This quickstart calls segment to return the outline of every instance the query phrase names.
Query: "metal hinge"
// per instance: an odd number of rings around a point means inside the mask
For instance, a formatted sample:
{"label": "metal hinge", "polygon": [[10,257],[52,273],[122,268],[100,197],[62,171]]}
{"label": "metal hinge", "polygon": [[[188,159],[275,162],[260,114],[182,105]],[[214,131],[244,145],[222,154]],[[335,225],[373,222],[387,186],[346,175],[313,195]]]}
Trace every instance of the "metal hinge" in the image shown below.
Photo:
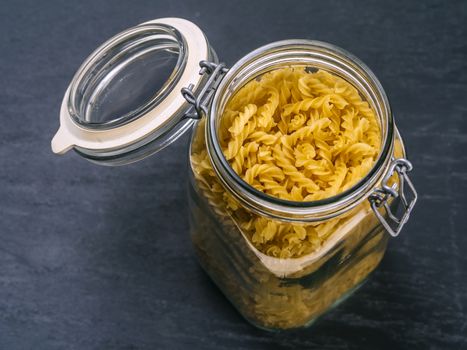
{"label": "metal hinge", "polygon": [[181,92],[183,96],[192,107],[185,114],[184,118],[201,119],[203,115],[207,115],[209,104],[218,86],[224,75],[228,70],[223,62],[218,64],[213,62],[203,60],[199,63],[201,68],[199,74],[201,75],[208,74],[209,78],[206,82],[197,96],[196,97],[193,90],[195,85],[191,84],[186,87],[181,89]]}
{"label": "metal hinge", "polygon": [[[388,171],[381,183],[381,187],[374,190],[369,199],[371,206],[375,214],[381,223],[391,236],[395,237],[398,236],[402,228],[409,218],[411,212],[417,200],[417,193],[407,173],[413,169],[412,164],[407,160],[403,158],[393,159]],[[398,216],[392,212],[390,200],[399,198],[402,206],[402,213]],[[399,185],[396,183],[391,186],[387,185],[394,173],[397,173],[399,178]],[[387,218],[378,210],[384,206]],[[410,199],[408,201],[408,195]]]}

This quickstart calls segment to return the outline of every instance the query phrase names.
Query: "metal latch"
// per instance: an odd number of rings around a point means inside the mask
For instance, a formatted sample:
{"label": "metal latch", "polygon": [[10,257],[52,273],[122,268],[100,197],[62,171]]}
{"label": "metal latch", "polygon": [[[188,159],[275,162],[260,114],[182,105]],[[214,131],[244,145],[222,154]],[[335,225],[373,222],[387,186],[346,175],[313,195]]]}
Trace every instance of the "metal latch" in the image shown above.
{"label": "metal latch", "polygon": [[218,64],[213,62],[203,60],[199,63],[201,68],[199,73],[200,75],[209,74],[209,78],[202,88],[197,97],[195,95],[193,90],[195,85],[191,84],[186,87],[181,89],[181,92],[183,96],[192,107],[185,114],[184,118],[201,119],[203,115],[207,115],[209,104],[213,96],[215,91],[223,77],[223,76],[228,70],[223,62]]}
{"label": "metal latch", "polygon": [[[381,188],[376,188],[369,198],[371,206],[375,214],[381,223],[391,236],[395,237],[398,236],[402,228],[409,218],[411,212],[417,200],[417,193],[407,173],[413,169],[412,164],[407,160],[403,158],[393,159],[388,171],[381,183]],[[400,202],[403,207],[399,216],[392,211],[390,201],[395,198],[399,198]],[[399,179],[399,185],[395,184],[389,187],[388,183],[393,174],[397,172]],[[386,219],[379,209],[384,206],[387,217]],[[410,200],[406,199],[409,195]]]}

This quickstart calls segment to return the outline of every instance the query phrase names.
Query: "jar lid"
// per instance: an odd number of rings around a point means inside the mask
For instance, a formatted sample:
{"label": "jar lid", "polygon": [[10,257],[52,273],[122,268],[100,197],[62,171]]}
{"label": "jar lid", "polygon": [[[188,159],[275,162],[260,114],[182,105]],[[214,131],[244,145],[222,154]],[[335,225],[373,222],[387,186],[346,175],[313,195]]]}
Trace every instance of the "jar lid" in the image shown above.
{"label": "jar lid", "polygon": [[164,18],[147,22],[121,32],[107,41],[95,50],[84,62],[78,70],[65,93],[60,110],[60,127],[51,142],[53,153],[62,154],[72,149],[91,161],[111,165],[119,165],[136,161],[156,152],[173,142],[192,126],[195,120],[186,116],[191,107],[180,91],[188,85],[195,92],[203,86],[205,77],[199,73],[199,62],[204,60],[217,61],[215,54],[211,49],[203,32],[194,23],[178,18]]}

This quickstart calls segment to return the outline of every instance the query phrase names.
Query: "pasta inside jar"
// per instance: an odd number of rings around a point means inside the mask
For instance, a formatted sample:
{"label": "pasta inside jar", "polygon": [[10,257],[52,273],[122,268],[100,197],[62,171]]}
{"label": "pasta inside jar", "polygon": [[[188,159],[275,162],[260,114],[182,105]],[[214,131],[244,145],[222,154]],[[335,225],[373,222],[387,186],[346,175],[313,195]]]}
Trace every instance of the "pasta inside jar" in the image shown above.
{"label": "pasta inside jar", "polygon": [[[227,103],[221,117],[218,133],[224,156],[238,176],[250,186],[270,196],[290,201],[309,202],[329,198],[349,189],[364,178],[373,166],[381,150],[381,131],[375,112],[354,86],[342,78],[321,69],[312,69],[300,64],[272,70],[261,75],[242,86]],[[226,204],[226,209],[256,249],[269,256],[280,258],[297,258],[319,250],[337,228],[344,225],[355,215],[355,211],[320,223],[292,223],[273,220],[247,211],[225,192],[217,181],[206,151],[202,147],[199,152],[192,153],[192,163],[195,174],[210,190],[220,196],[219,200]],[[369,213],[369,205],[365,203],[357,208]]]}
{"label": "pasta inside jar", "polygon": [[[319,220],[287,220],[260,213],[246,206],[235,197],[214,166],[210,145],[206,143],[209,119],[203,118],[195,129],[191,144],[190,160],[192,172],[192,184],[190,188],[190,224],[193,243],[201,265],[243,316],[256,326],[267,329],[290,329],[309,325],[319,316],[342,300],[358,287],[380,262],[387,246],[388,236],[366,200],[341,214]],[[268,198],[294,204],[301,203],[307,206],[336,198],[368,180],[368,174],[382,154],[382,126],[380,116],[355,86],[339,76],[322,69],[312,69],[302,64],[272,69],[238,86],[220,111],[217,133],[217,140],[226,165],[245,186]],[[405,155],[400,137],[396,134],[392,156],[397,158]]]}
{"label": "pasta inside jar", "polygon": [[333,196],[349,188],[364,177],[372,167],[380,150],[381,142],[380,130],[375,113],[354,87],[342,78],[322,70],[309,73],[305,67],[278,68],[249,82],[238,91],[227,104],[221,120],[220,139],[224,154],[237,174],[250,185],[263,192],[282,199],[297,201],[313,201]]}
{"label": "pasta inside jar", "polygon": [[[392,160],[406,157],[403,144],[395,126],[384,90],[369,69],[355,57],[331,45],[309,41],[285,41],[271,44],[249,54],[234,65],[217,86],[209,111],[195,128],[191,144],[190,226],[193,243],[202,267],[246,319],[256,326],[267,329],[287,329],[307,326],[358,288],[380,262],[387,248],[388,236],[380,214],[369,199],[371,195],[382,195],[382,188],[392,193],[404,187],[403,178],[390,171]],[[397,209],[399,203],[389,196],[384,203],[386,209]]]}

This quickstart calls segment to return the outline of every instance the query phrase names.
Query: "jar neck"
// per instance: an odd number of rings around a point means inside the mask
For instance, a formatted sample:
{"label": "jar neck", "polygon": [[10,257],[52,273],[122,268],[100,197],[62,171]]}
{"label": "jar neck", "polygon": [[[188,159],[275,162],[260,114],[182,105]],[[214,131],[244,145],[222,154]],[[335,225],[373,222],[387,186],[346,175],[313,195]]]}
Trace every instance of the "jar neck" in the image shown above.
{"label": "jar neck", "polygon": [[[245,207],[260,215],[276,219],[292,221],[318,221],[328,219],[345,213],[364,201],[369,196],[385,174],[390,163],[394,145],[394,121],[386,95],[381,85],[370,69],[357,58],[345,51],[332,45],[316,41],[300,40],[286,40],[264,46],[250,53],[236,63],[223,78],[214,96],[207,122],[206,135],[207,147],[215,172],[226,189]],[[355,86],[374,110],[380,126],[382,138],[382,145],[380,153],[373,167],[365,177],[351,188],[333,197],[310,202],[299,202],[284,200],[263,193],[250,186],[237,175],[224,157],[218,136],[221,116],[226,105],[232,95],[247,82],[268,71],[290,65],[307,65],[328,71],[345,79]]]}

